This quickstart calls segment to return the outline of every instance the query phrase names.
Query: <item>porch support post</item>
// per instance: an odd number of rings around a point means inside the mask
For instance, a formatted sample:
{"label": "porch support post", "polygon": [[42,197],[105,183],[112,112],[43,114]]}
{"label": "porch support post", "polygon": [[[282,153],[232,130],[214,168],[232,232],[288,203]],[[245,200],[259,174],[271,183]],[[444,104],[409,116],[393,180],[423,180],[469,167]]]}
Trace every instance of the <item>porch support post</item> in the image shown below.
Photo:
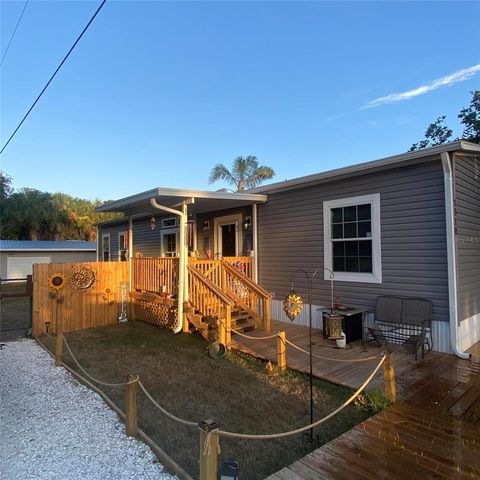
{"label": "porch support post", "polygon": [[[133,254],[133,220],[132,216],[128,216],[128,252],[129,274],[129,293],[133,292],[132,291],[133,271],[132,272],[133,264],[133,260],[132,262]],[[133,300],[129,299],[129,317],[133,319]]]}
{"label": "porch support post", "polygon": [[257,204],[252,204],[252,212],[253,234],[253,250],[254,254],[253,261],[253,278],[254,282],[258,284],[258,246],[257,223]]}
{"label": "porch support post", "polygon": [[[181,207],[181,211],[158,204],[155,198],[151,198],[150,202],[153,207],[159,210],[165,211],[169,213],[180,217],[180,237],[179,241],[180,245],[179,260],[178,300],[178,305],[177,309],[178,321],[177,327],[174,329],[174,333],[178,333],[182,331],[184,318],[184,302],[188,297],[187,270],[188,265],[187,260],[186,237],[187,211],[187,205],[190,203],[194,203],[194,198],[192,198],[188,201],[183,201],[179,206]],[[185,297],[186,292],[187,296]]]}

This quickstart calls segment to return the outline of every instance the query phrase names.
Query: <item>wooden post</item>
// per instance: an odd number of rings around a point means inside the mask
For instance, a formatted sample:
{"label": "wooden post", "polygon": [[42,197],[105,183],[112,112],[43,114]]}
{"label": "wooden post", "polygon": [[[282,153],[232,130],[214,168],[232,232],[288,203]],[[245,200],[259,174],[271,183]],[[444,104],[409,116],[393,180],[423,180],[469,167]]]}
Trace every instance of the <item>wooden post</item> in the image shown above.
{"label": "wooden post", "polygon": [[285,343],[286,336],[285,331],[279,331],[277,335],[277,362],[278,366],[281,370],[285,370],[287,365],[286,360],[286,341]]}
{"label": "wooden post", "polygon": [[219,439],[218,434],[212,432],[208,422],[201,422],[199,426],[201,427],[200,434],[200,480],[217,480],[218,461],[219,443]]}
{"label": "wooden post", "polygon": [[55,349],[55,366],[60,367],[63,365],[62,357],[63,349],[63,333],[59,332],[56,336]]}
{"label": "wooden post", "polygon": [[225,328],[225,341],[224,345],[227,347],[230,345],[231,341],[231,305],[226,305]]}
{"label": "wooden post", "polygon": [[126,431],[127,435],[132,436],[136,436],[138,433],[137,408],[137,398],[138,376],[128,375],[127,377],[127,381],[132,382],[127,385],[126,396],[126,416],[125,420],[126,424]]}
{"label": "wooden post", "polygon": [[384,367],[384,377],[385,391],[387,399],[390,403],[394,403],[396,400],[396,395],[395,376],[393,364],[391,359],[391,355],[389,352],[385,352],[385,360],[383,365]]}
{"label": "wooden post", "polygon": [[263,318],[264,328],[266,332],[266,333],[270,333],[271,328],[270,309],[270,302],[271,302],[270,298],[266,299],[263,299]]}

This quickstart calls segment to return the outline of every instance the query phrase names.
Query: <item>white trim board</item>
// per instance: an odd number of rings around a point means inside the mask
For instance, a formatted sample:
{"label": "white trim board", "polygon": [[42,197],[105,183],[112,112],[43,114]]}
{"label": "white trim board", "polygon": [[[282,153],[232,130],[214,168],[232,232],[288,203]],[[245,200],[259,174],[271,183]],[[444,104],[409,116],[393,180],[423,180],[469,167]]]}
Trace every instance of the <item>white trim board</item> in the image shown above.
{"label": "white trim board", "polygon": [[[380,193],[366,195],[323,201],[323,224],[324,246],[324,266],[333,271],[333,266],[331,232],[331,208],[345,207],[363,204],[371,204],[372,250],[372,273],[338,272],[334,272],[335,281],[342,281],[368,283],[382,283],[381,244],[380,203]],[[330,273],[324,270],[324,280],[330,280]]]}

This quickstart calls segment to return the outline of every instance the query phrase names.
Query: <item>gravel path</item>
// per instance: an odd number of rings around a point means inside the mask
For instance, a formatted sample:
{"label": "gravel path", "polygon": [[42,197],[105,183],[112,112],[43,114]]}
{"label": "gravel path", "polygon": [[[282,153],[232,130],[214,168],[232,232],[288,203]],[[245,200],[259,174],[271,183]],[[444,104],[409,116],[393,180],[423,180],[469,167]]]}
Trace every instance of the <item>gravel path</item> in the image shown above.
{"label": "gravel path", "polygon": [[7,343],[0,352],[0,478],[12,480],[21,479],[69,479],[98,480],[143,479],[168,480],[178,478],[164,472],[153,453],[146,445],[125,435],[123,423],[95,392],[80,384],[63,368],[56,368],[51,357],[32,339]]}

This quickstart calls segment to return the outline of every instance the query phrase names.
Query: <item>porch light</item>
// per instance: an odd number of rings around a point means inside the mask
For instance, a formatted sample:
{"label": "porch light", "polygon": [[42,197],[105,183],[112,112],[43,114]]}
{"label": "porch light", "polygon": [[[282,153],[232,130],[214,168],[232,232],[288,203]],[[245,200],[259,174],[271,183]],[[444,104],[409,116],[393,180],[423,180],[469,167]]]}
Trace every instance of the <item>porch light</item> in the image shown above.
{"label": "porch light", "polygon": [[210,224],[209,220],[205,220],[203,224],[203,230],[204,232],[208,232],[210,228]]}
{"label": "porch light", "polygon": [[240,469],[238,463],[232,458],[226,458],[222,465],[220,467],[218,473],[218,480],[239,480],[239,471]]}
{"label": "porch light", "polygon": [[248,230],[251,226],[252,224],[252,220],[250,216],[246,216],[243,225],[244,230]]}

